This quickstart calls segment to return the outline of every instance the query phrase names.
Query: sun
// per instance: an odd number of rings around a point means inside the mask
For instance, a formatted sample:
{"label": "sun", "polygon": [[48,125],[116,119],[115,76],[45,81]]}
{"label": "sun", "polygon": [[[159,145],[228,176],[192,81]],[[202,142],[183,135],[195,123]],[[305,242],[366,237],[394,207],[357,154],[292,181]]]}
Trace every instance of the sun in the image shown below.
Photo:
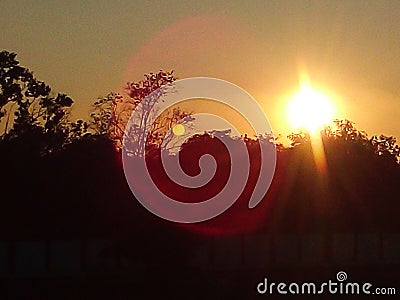
{"label": "sun", "polygon": [[304,129],[313,134],[315,133],[325,125],[330,123],[332,121],[334,114],[334,107],[332,102],[327,95],[311,87],[311,84],[303,84],[298,92],[294,95],[289,104],[288,109],[288,119],[294,129]]}
{"label": "sun", "polygon": [[179,136],[183,135],[185,132],[185,128],[182,124],[179,124],[175,125],[172,129],[172,130],[174,134],[174,135]]}

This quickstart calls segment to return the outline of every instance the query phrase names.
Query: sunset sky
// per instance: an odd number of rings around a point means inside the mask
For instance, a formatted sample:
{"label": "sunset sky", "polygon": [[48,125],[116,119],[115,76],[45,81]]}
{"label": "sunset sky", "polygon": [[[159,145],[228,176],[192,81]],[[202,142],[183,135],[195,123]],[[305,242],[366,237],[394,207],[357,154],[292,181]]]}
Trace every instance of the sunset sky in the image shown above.
{"label": "sunset sky", "polygon": [[400,3],[395,1],[159,1],[7,1],[1,0],[0,5],[0,48],[16,52],[21,63],[34,71],[36,76],[50,85],[54,91],[65,92],[75,100],[74,116],[85,117],[91,104],[98,97],[103,96],[112,91],[119,91],[127,80],[141,80],[144,73],[153,71],[174,69],[178,77],[207,76],[228,80],[244,88],[256,98],[267,114],[276,133],[288,134],[291,129],[287,119],[287,104],[291,95],[297,91],[300,73],[306,71],[313,86],[328,95],[332,100],[336,109],[336,116],[354,121],[358,129],[365,130],[370,134],[382,133],[400,136],[399,120],[400,110]]}

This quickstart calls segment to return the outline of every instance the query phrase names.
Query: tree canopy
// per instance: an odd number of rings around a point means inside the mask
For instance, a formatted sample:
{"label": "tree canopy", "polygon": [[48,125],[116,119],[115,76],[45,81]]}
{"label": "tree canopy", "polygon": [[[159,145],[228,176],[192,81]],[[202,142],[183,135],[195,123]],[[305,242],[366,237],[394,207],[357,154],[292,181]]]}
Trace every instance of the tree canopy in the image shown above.
{"label": "tree canopy", "polygon": [[66,144],[86,133],[87,126],[81,119],[74,123],[69,120],[69,115],[73,100],[65,94],[61,93],[54,94],[50,87],[42,81],[38,80],[30,70],[20,65],[15,53],[4,50],[0,52],[0,123],[2,131],[0,138],[3,140],[10,140],[23,139],[36,149],[34,150],[43,154],[49,153],[61,148]]}
{"label": "tree canopy", "polygon": [[[125,87],[125,94],[111,93],[105,97],[98,99],[93,105],[93,110],[91,114],[91,126],[96,134],[107,135],[115,144],[117,148],[121,148],[127,128],[128,121],[132,116],[134,125],[130,127],[127,135],[130,139],[128,141],[131,152],[136,154],[143,153],[146,147],[152,149],[160,147],[162,143],[167,144],[172,139],[172,134],[168,135],[168,131],[179,121],[186,123],[191,121],[191,112],[185,111],[178,107],[167,110],[154,122],[150,124],[150,115],[156,112],[158,103],[162,102],[164,94],[174,92],[173,82],[177,80],[172,71],[167,72],[160,70],[160,72],[145,74],[143,80],[128,82]],[[144,143],[144,133],[148,131],[146,146]]]}

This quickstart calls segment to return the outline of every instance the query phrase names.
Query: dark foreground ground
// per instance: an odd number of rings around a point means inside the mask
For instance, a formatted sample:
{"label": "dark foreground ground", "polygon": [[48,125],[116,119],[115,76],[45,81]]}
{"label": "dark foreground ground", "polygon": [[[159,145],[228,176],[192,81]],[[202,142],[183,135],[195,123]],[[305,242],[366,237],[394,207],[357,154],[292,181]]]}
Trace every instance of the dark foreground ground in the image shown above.
{"label": "dark foreground ground", "polygon": [[178,275],[176,270],[155,270],[137,273],[91,275],[91,276],[51,278],[22,279],[9,279],[1,281],[1,299],[157,299],[269,299],[282,298],[305,299],[313,298],[318,299],[386,299],[398,299],[400,271],[398,267],[382,267],[356,268],[347,270],[347,274],[351,276],[352,282],[371,282],[376,287],[397,287],[397,295],[342,295],[338,294],[332,295],[326,292],[322,295],[287,295],[269,294],[259,295],[256,290],[257,283],[267,275],[277,283],[280,279],[284,282],[300,282],[316,280],[318,282],[334,278],[338,268],[290,268],[250,271],[201,271],[192,269],[180,270]]}

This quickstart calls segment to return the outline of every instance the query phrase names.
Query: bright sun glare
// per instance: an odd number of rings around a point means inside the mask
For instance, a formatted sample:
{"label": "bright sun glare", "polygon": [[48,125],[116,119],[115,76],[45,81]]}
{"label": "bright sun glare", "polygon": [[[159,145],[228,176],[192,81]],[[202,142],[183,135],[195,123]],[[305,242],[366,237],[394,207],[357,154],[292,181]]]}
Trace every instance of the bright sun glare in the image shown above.
{"label": "bright sun glare", "polygon": [[324,125],[325,125],[331,122],[334,114],[334,108],[332,103],[328,97],[322,93],[314,89],[308,84],[304,84],[296,94],[294,95],[289,104],[288,111],[288,118],[293,128],[298,129],[303,128],[313,134]]}

